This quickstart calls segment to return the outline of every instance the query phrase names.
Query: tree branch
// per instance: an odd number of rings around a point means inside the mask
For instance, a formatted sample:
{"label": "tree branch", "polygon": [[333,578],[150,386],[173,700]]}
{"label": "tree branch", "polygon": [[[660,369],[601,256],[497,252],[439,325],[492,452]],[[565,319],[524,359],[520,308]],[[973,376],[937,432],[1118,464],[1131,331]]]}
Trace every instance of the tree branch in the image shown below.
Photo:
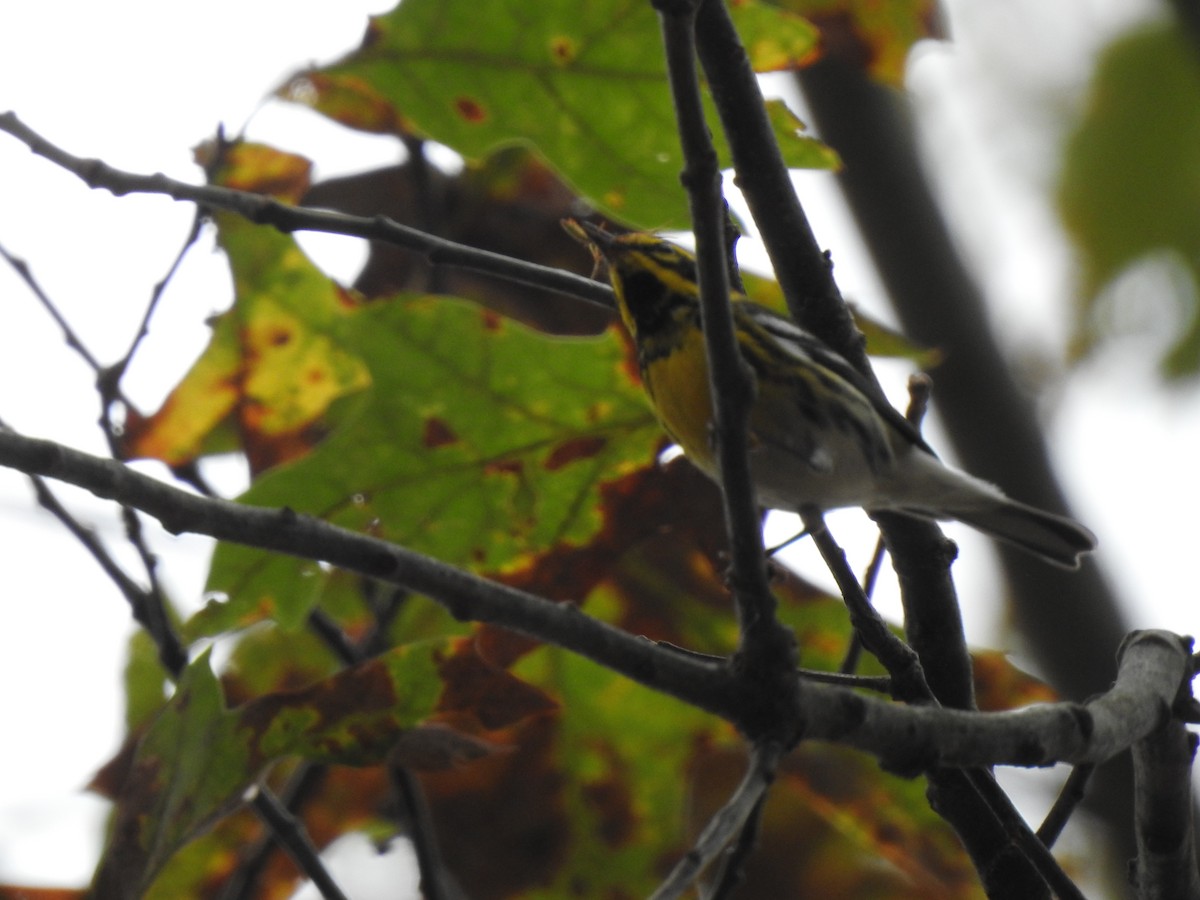
{"label": "tree branch", "polygon": [[283,232],[308,231],[353,236],[400,245],[423,253],[431,265],[446,265],[473,270],[518,283],[539,287],[615,309],[611,287],[563,270],[522,261],[504,255],[462,245],[401,224],[385,216],[363,217],[287,205],[266,196],[222,187],[191,185],[160,174],[145,175],[121,171],[97,159],[82,159],[62,150],[25,125],[13,112],[0,113],[0,129],[26,144],[31,151],[81,178],[89,187],[108,190],[117,197],[133,193],[157,194],[211,208],[228,210],[258,224],[270,225]]}
{"label": "tree branch", "polygon": [[[159,519],[172,533],[193,532],[334,565],[423,593],[460,619],[494,623],[570,650],[643,684],[738,724],[763,714],[758,688],[720,665],[673,652],[587,616],[572,605],[558,604],[459,570],[399,546],[283,509],[272,510],[194,495],[135,472],[118,462],[102,459],[46,441],[0,432],[0,465],[72,483],[99,496],[133,506]],[[805,684],[794,715],[805,715],[807,738],[840,743],[876,755],[887,769],[912,775],[935,766],[1048,765],[1058,762],[1102,762],[1151,732],[1167,719],[1181,686],[1191,675],[1189,651],[1183,640],[1163,631],[1135,632],[1124,645],[1116,684],[1088,704],[1058,703],[999,713],[983,713],[926,706],[905,706],[832,685]]]}
{"label": "tree branch", "polygon": [[1133,872],[1139,900],[1194,900],[1200,896],[1200,874],[1197,867],[1191,784],[1191,777],[1198,736],[1188,732],[1178,717],[1171,717],[1133,746],[1132,754],[1135,783],[1135,826],[1138,854]]}

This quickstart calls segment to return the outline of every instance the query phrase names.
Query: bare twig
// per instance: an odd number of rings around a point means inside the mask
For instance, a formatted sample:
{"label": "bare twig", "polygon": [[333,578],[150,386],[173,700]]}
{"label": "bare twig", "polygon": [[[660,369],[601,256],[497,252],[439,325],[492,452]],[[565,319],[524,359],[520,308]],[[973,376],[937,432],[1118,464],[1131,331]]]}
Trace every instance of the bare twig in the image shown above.
{"label": "bare twig", "polygon": [[[120,382],[141,343],[149,335],[149,324],[165,290],[178,270],[188,252],[199,237],[204,217],[197,210],[188,234],[165,275],[156,283],[138,328],[125,354],[117,363],[105,370],[106,376],[115,387]],[[104,385],[103,381],[101,387],[103,393]]]}
{"label": "bare twig", "polygon": [[[255,896],[258,882],[277,843],[277,835],[264,819],[265,829],[261,835],[241,853],[238,865],[225,881],[216,900],[248,900]],[[286,809],[294,811],[302,807],[324,782],[327,772],[327,766],[302,764],[278,792],[279,803]]]}
{"label": "bare twig", "polygon": [[1052,807],[1037,830],[1037,837],[1046,846],[1052,848],[1057,841],[1068,820],[1085,797],[1087,784],[1095,769],[1094,765],[1086,764],[1073,767]]}
{"label": "bare twig", "polygon": [[408,833],[417,859],[420,881],[419,885],[423,900],[449,900],[450,894],[445,885],[445,868],[442,862],[431,815],[420,783],[410,770],[404,766],[388,764],[388,772],[398,803],[403,805],[404,814],[408,820]]}
{"label": "bare twig", "polygon": [[[1059,900],[1086,900],[1083,894],[1062,869],[1054,858],[1049,849],[1028,826],[1009,798],[1000,787],[989,770],[980,768],[965,769],[966,776],[996,816],[1004,832],[1012,842],[1012,849],[1030,863],[1045,884]],[[1006,878],[1021,879],[1029,877],[1024,866],[1015,867],[1006,874]],[[1023,888],[1022,896],[1029,896],[1034,888]],[[1000,858],[1002,862],[1006,860],[1002,853]]]}
{"label": "bare twig", "polygon": [[711,818],[692,848],[676,866],[652,896],[650,900],[672,900],[682,895],[704,870],[741,830],[760,802],[774,778],[775,771],[783,749],[776,744],[768,744],[755,749],[746,775],[727,803]]}
{"label": "bare twig", "polygon": [[[33,474],[30,479],[40,505],[50,513],[79,541],[121,593],[129,604],[132,616],[150,635],[158,650],[160,663],[174,678],[180,674],[187,663],[187,652],[166,615],[165,597],[156,579],[152,578],[150,590],[143,588],[119,565],[93,530],[79,522],[62,504],[42,478]],[[149,574],[154,572],[153,557],[149,555],[142,542],[135,543]],[[4,421],[0,420],[0,431],[14,433]],[[129,507],[123,506],[122,510],[127,519],[135,514]]]}
{"label": "bare twig", "polygon": [[[866,601],[870,603],[886,551],[886,547],[881,536],[878,540],[862,580],[862,591]],[[850,640],[843,660],[839,667],[839,672],[849,675],[855,672],[863,649],[861,638],[857,630],[852,630]]]}
{"label": "bare twig", "polygon": [[63,333],[67,346],[76,352],[95,373],[101,371],[102,365],[77,335],[72,327],[35,278],[26,261],[13,255],[0,244],[0,255],[26,285],[34,296],[53,319]]}
{"label": "bare twig", "polygon": [[807,511],[801,513],[802,520],[834,578],[846,604],[854,630],[866,648],[878,658],[890,674],[896,696],[909,701],[930,702],[933,698],[916,653],[890,630],[871,604],[847,562],[844,553],[834,540],[819,512]]}
{"label": "bare twig", "polygon": [[[1082,900],[1081,895],[1044,846],[1030,830],[988,771],[977,768],[955,771],[939,766],[930,766],[929,778],[944,790],[961,791],[966,797],[968,785],[983,802],[995,824],[1021,855],[1015,857],[1007,845],[988,838],[976,849],[984,878],[1003,879],[1006,884],[1018,885],[1024,896],[1031,896],[1038,887],[1034,882],[1034,875],[1021,861],[1022,857],[1032,865],[1038,876],[1061,897]],[[891,674],[898,695],[911,702],[936,703],[915,653],[888,629],[882,619],[870,604],[846,562],[844,554],[833,540],[820,517],[809,514],[803,518],[844,595],[856,633],[866,648],[876,655]]]}
{"label": "bare twig", "polygon": [[259,790],[251,802],[252,806],[268,825],[296,864],[309,878],[325,900],[348,900],[341,890],[321,861],[317,850],[308,837],[301,823],[272,795]]}
{"label": "bare twig", "polygon": [[94,531],[83,525],[63,506],[41,477],[33,476],[31,480],[40,505],[57,518],[91,555],[129,603],[132,616],[145,629],[157,646],[160,663],[175,678],[187,664],[187,652],[166,615],[161,593],[156,587],[150,590],[143,589],[118,565]]}
{"label": "bare twig", "polygon": [[749,206],[792,314],[798,322],[847,357],[874,382],[863,349],[863,339],[856,329],[832,275],[832,264],[820,247],[798,199],[774,137],[758,83],[724,2],[701,3],[697,23],[698,52],[732,153],[737,182]]}
{"label": "bare twig", "polygon": [[568,272],[517,260],[507,256],[461,245],[398,223],[385,216],[362,217],[286,205],[266,196],[222,187],[190,185],[161,175],[144,175],[120,171],[99,160],[78,158],[59,148],[25,125],[13,112],[0,114],[0,129],[26,144],[32,151],[81,178],[89,187],[106,189],[118,196],[134,193],[160,194],[209,208],[229,210],[259,224],[269,225],[285,232],[310,231],[360,237],[404,246],[424,253],[431,264],[457,266],[614,308],[611,287]]}
{"label": "bare twig", "polygon": [[[122,519],[128,539],[138,553],[149,582],[148,590],[137,587],[113,561],[94,534],[74,521],[43,484],[35,478],[34,483],[40,503],[61,521],[85,546],[130,602],[135,619],[145,627],[159,649],[160,661],[176,677],[187,663],[187,654],[167,617],[167,599],[157,576],[157,559],[146,543],[136,511],[127,507],[122,509]],[[105,438],[114,456],[118,455],[118,437],[111,418],[111,406],[117,401],[130,405],[120,389],[120,375],[128,361],[128,356],[116,367],[104,367],[89,349],[42,287],[26,263],[0,247],[0,254],[19,275],[33,294],[63,332],[67,345],[78,353],[95,374],[101,401],[100,421]],[[155,290],[155,300],[166,282],[165,278]],[[178,258],[171,268],[172,273],[178,264]],[[129,353],[138,345],[136,339]]]}
{"label": "bare twig", "polygon": [[725,900],[734,894],[745,878],[745,864],[752,852],[758,839],[763,809],[768,795],[764,792],[758,799],[754,807],[744,823],[734,845],[726,850],[726,857],[721,866],[720,875],[712,889],[704,895],[704,900]]}
{"label": "bare twig", "polygon": [[801,668],[799,670],[801,677],[814,682],[871,690],[890,695],[893,691],[891,678],[887,676],[874,676],[860,675],[843,672],[834,672]]}
{"label": "bare twig", "polygon": [[[139,517],[132,506],[122,504],[122,516],[127,536],[137,552],[150,582],[149,590],[141,588],[118,566],[94,532],[79,523],[61,504],[40,478],[35,475],[31,478],[40,504],[55,516],[89,552],[129,602],[133,617],[145,628],[157,647],[160,662],[172,678],[178,678],[188,663],[187,651],[167,616],[167,602],[157,575],[157,559],[145,541]],[[110,417],[111,403],[116,400],[127,403],[120,390],[120,378],[146,330],[149,318],[163,289],[198,232],[198,219],[191,234],[167,275],[156,287],[141,326],[125,358],[115,366],[105,369],[90,352],[34,278],[27,265],[0,248],[0,254],[17,272],[64,332],[68,345],[77,351],[96,373],[102,401],[101,419],[110,447],[116,452],[116,432]],[[262,787],[250,804],[273,831],[297,863],[327,900],[344,900],[344,896],[330,877],[302,827],[271,792]]]}
{"label": "bare twig", "polygon": [[[697,28],[700,57],[732,151],[738,186],[742,189],[795,319],[849,360],[878,392],[878,385],[865,354],[863,338],[854,325],[833,276],[830,260],[820,247],[796,194],[772,135],[758,84],[724,2],[705,2],[700,9]],[[897,563],[911,642],[926,663],[934,692],[945,704],[966,708],[971,706],[970,671],[961,626],[955,639],[952,624],[959,620],[956,596],[947,572],[952,557],[938,551],[945,543],[935,525],[901,517],[881,516],[879,520]]]}

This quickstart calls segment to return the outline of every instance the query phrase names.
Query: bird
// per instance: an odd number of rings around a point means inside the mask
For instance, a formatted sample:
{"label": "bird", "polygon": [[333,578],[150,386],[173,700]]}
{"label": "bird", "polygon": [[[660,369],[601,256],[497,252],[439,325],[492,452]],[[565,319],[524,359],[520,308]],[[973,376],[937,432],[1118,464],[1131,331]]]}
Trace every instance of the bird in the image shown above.
{"label": "bird", "polygon": [[[930,520],[956,520],[1062,568],[1075,569],[1097,543],[1092,532],[1076,521],[1008,498],[998,487],[943,463],[911,423],[885,401],[846,359],[795,322],[734,292],[731,307],[737,347],[757,382],[748,419],[748,445],[751,474],[760,506],[799,513],[858,506],[870,513],[888,511]],[[712,407],[706,351],[702,329],[695,255],[657,235],[641,232],[611,233],[589,221],[563,220],[566,231],[606,264],[622,322],[635,347],[643,388],[663,429],[697,468],[719,483],[719,464],[712,441]]]}

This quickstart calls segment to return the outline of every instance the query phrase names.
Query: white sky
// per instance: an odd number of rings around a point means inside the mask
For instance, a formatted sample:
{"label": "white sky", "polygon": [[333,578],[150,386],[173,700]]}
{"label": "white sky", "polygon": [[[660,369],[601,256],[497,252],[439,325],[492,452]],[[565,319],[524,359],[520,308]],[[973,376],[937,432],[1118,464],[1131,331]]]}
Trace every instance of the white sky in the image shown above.
{"label": "white sky", "polygon": [[[211,0],[201,6],[118,0],[101,4],[73,1],[26,5],[0,16],[0,104],[67,150],[129,169],[197,180],[188,149],[211,135],[219,122],[234,134],[253,116],[249,135],[314,157],[319,176],[370,168],[397,159],[393,142],[351,134],[308,112],[261,99],[300,64],[332,59],[358,44],[368,14],[388,9],[388,1]],[[1052,4],[1024,0],[998,5],[954,3],[957,45],[921,48],[910,77],[953,222],[996,304],[994,315],[1016,348],[1055,355],[1064,330],[1072,258],[1046,200],[1060,134],[1086,85],[1087,53],[1144,9],[1140,2],[1081,0]],[[119,681],[130,624],[126,605],[78,545],[33,504],[26,480],[0,469],[0,557],[4,562],[0,640],[0,716],[8,735],[0,769],[0,880],[76,886],[90,877],[104,806],[80,789],[116,747],[121,732]],[[1128,600],[1134,625],[1198,633],[1200,612],[1175,581],[1192,549],[1193,528],[1185,512],[1200,508],[1194,456],[1200,441],[1200,402],[1195,391],[1166,392],[1154,381],[1153,364],[1163,339],[1153,336],[1126,340],[1069,377],[1049,424],[1053,449],[1079,517],[1101,537],[1100,561]],[[44,287],[93,352],[107,362],[123,354],[155,282],[162,277],[189,228],[192,208],[161,198],[116,198],[96,192],[0,135],[0,245],[29,262]],[[103,454],[90,373],[64,347],[55,326],[5,265],[0,267],[0,417],[22,432]],[[201,348],[207,334],[196,324],[230,300],[228,277],[209,240],[192,253],[163,300],[163,312],[127,386],[144,409],[152,409]],[[826,175],[803,176],[802,194],[822,242],[834,248],[843,290],[867,308],[882,310],[880,290],[837,205]],[[169,588],[179,599],[197,603],[208,552],[205,541],[155,536]],[[349,279],[364,250],[351,239],[303,237],[302,242],[335,274]],[[77,491],[57,486],[59,496],[128,558],[110,508]],[[962,545],[965,585],[986,586],[990,556],[986,542],[966,530],[952,532]],[[1000,615],[993,605],[966,609],[970,640],[995,645]],[[903,374],[896,373],[895,393],[903,396]]]}

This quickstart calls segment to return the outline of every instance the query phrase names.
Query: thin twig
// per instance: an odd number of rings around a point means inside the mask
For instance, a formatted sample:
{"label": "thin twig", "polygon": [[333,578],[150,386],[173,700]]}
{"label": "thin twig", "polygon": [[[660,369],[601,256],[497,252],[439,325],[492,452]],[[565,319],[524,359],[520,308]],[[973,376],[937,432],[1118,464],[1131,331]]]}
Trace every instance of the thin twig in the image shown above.
{"label": "thin twig", "polygon": [[[862,580],[862,592],[867,602],[873,606],[872,599],[886,550],[885,544],[881,535],[877,540],[876,545]],[[839,672],[850,675],[856,671],[863,647],[860,635],[856,629],[852,631],[844,658],[839,667]]]}
{"label": "thin twig", "polygon": [[1057,841],[1071,816],[1085,797],[1087,785],[1096,767],[1090,763],[1073,767],[1053,805],[1036,832],[1038,838],[1047,848],[1052,848]]}
{"label": "thin twig", "polygon": [[870,603],[848,564],[843,551],[833,538],[819,512],[806,510],[800,514],[805,526],[830,570],[847,606],[853,627],[867,649],[875,655],[890,673],[896,696],[911,702],[931,702],[933,698],[916,653],[889,629],[887,625]]}
{"label": "thin twig", "polygon": [[108,369],[114,384],[121,380],[141,343],[149,334],[149,325],[165,290],[172,280],[190,249],[194,246],[199,237],[204,219],[203,215],[198,210],[194,217],[189,232],[163,278],[157,282],[151,292],[151,296],[137,330],[126,352],[119,361]]}
{"label": "thin twig", "polygon": [[[63,505],[41,477],[32,474],[30,478],[39,504],[56,518],[88,552],[126,599],[133,617],[149,633],[157,648],[160,662],[173,677],[177,677],[187,663],[187,652],[166,615],[163,597],[156,583],[149,591],[137,584],[115,560],[93,530],[79,522]],[[0,429],[8,430],[7,426],[0,420]],[[128,507],[121,507],[126,514],[130,514]]]}
{"label": "thin twig", "polygon": [[732,155],[737,184],[744,195],[793,316],[804,327],[826,341],[877,386],[863,350],[864,344],[832,275],[832,263],[819,244],[800,203],[772,129],[758,81],[724,2],[703,2],[698,13],[697,34],[700,58]]}
{"label": "thin twig", "polygon": [[657,890],[649,900],[672,900],[682,895],[703,871],[740,831],[758,806],[774,778],[782,748],[773,743],[754,748],[749,769],[738,787],[727,802],[709,821],[692,848],[674,868]]}
{"label": "thin twig", "polygon": [[[251,900],[255,895],[258,883],[277,844],[277,835],[264,820],[264,830],[250,846],[242,851],[237,866],[224,882],[216,900]],[[301,763],[278,793],[279,802],[285,808],[293,811],[302,807],[324,783],[328,770],[327,766]]]}
{"label": "thin twig", "polygon": [[838,672],[800,668],[799,673],[802,678],[812,682],[871,690],[885,694],[889,694],[893,691],[892,679],[887,676],[869,676]]}
{"label": "thin twig", "polygon": [[348,900],[321,861],[318,850],[312,843],[302,825],[274,795],[264,790],[258,790],[250,804],[257,814],[261,816],[293,860],[326,900]]}
{"label": "thin twig", "polygon": [[[819,516],[804,514],[804,521],[845,597],[855,629],[868,649],[877,656],[891,674],[899,696],[912,702],[936,703],[916,655],[911,648],[892,633],[870,604],[846,562],[844,554],[836,544]],[[991,773],[983,769],[966,769],[965,776],[1004,832],[1045,882],[1064,900],[1082,900],[1082,895],[1058,865],[1047,849],[1036,837],[995,782]],[[936,766],[930,777],[946,777],[952,789],[962,776],[949,772],[939,773]],[[994,847],[995,859],[1009,858],[1004,847]],[[1028,878],[1012,870],[1005,870],[1014,878]]]}
{"label": "thin twig", "polygon": [[967,777],[999,820],[1005,833],[1012,842],[1015,850],[1033,866],[1039,876],[1059,900],[1086,900],[1083,894],[1058,864],[1050,850],[1030,828],[1005,792],[1001,789],[990,771],[982,768],[965,769]]}
{"label": "thin twig", "polygon": [[229,210],[255,223],[273,226],[283,232],[309,231],[360,237],[404,246],[423,253],[431,264],[465,268],[614,308],[611,287],[566,271],[517,260],[504,255],[469,247],[403,225],[385,216],[360,217],[329,211],[291,206],[259,194],[221,187],[186,184],[161,174],[145,175],[121,171],[99,160],[79,158],[54,145],[23,123],[13,112],[0,114],[0,129],[26,144],[30,150],[77,176],[92,188],[102,188],[118,196],[134,193],[161,194],[177,200],[194,202],[206,208]]}
{"label": "thin twig", "polygon": [[34,276],[26,261],[11,254],[0,244],[0,254],[53,319],[63,333],[67,345],[78,354],[94,372],[99,372],[102,367],[99,361],[94,357],[66,319],[42,288]]}
{"label": "thin twig", "polygon": [[365,655],[334,619],[322,610],[314,609],[309,613],[307,621],[308,627],[337,658],[345,666],[352,666],[362,661]]}
{"label": "thin twig", "polygon": [[[92,533],[75,522],[47,489],[35,480],[39,501],[80,540],[114,581],[130,603],[135,619],[144,626],[158,647],[161,661],[173,677],[178,677],[187,662],[187,655],[167,616],[167,599],[157,575],[157,559],[146,543],[136,511],[128,507],[122,508],[122,519],[127,537],[139,555],[149,582],[149,589],[138,588],[112,560]],[[111,405],[118,401],[129,405],[120,388],[120,375],[129,357],[116,367],[104,367],[86,345],[37,280],[25,261],[15,258],[0,246],[0,254],[18,274],[31,292],[63,332],[67,345],[75,351],[94,372],[101,397],[100,421],[105,438],[114,457],[118,456],[118,436],[111,419]],[[167,278],[155,290],[152,307]],[[172,273],[178,265],[179,258],[171,267]],[[137,345],[136,338],[129,354]]]}
{"label": "thin twig", "polygon": [[448,900],[450,895],[445,883],[445,868],[441,858],[431,814],[419,781],[407,767],[396,765],[388,765],[388,772],[398,803],[402,803],[409,822],[408,832],[417,860],[420,879],[419,886],[423,900]]}
{"label": "thin twig", "polygon": [[[356,644],[329,617],[312,613],[308,622],[345,665],[352,665],[386,650],[386,631],[407,594],[399,589],[389,590],[387,602],[379,603],[373,601],[374,582],[363,583],[363,590],[376,619],[368,633]],[[258,881],[277,843],[274,833],[269,827],[241,856],[238,866],[224,883],[219,900],[247,900],[252,897]],[[324,782],[329,770],[326,764],[301,762],[278,793],[281,805],[294,814],[298,814]]]}
{"label": "thin twig", "polygon": [[762,814],[768,795],[764,792],[760,797],[744,823],[735,843],[727,852],[721,867],[720,875],[711,891],[704,894],[704,900],[728,900],[745,879],[745,864],[756,845],[761,824]]}
{"label": "thin twig", "polygon": [[[795,191],[772,131],[759,86],[725,2],[703,2],[696,21],[700,57],[732,154],[737,183],[747,201],[792,314],[801,325],[822,339],[860,371],[880,399],[884,399],[865,353],[865,341],[852,320],[832,274],[831,258],[820,247]],[[891,546],[906,548],[896,559],[911,640],[923,659],[928,659],[934,689],[944,703],[969,709],[971,693],[964,638],[953,635],[951,622],[957,615],[957,598],[947,572],[951,557],[937,554],[944,541],[935,525],[904,517],[881,516],[880,523]],[[942,623],[941,631],[931,626],[934,622]]]}

